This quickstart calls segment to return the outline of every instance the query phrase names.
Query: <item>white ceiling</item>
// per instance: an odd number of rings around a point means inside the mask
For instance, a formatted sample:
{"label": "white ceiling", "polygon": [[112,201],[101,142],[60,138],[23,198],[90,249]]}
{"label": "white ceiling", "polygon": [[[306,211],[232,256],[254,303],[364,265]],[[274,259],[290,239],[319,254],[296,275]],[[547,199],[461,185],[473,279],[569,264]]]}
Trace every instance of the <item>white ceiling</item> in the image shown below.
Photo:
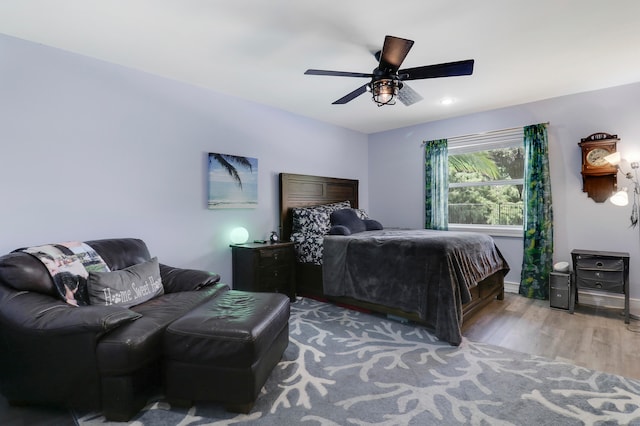
{"label": "white ceiling", "polygon": [[[414,0],[392,1],[366,0],[109,0],[1,0],[0,5],[0,32],[5,34],[204,87],[366,133],[371,133],[454,116],[640,81],[640,0]],[[376,65],[372,52],[380,49],[386,34],[416,40],[401,68],[475,58],[475,68],[472,76],[411,81],[409,85],[425,99],[408,107],[401,104],[377,108],[367,93],[343,106],[330,103],[365,83],[368,79],[303,75],[307,68],[370,73]],[[438,102],[447,95],[458,101],[445,107]]]}

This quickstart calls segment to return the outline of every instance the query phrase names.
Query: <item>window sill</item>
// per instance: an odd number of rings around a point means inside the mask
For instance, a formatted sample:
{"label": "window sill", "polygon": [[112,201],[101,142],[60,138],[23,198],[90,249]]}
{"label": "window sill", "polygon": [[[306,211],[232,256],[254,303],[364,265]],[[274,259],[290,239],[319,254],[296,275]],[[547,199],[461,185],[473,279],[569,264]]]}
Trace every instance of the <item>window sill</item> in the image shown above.
{"label": "window sill", "polygon": [[502,237],[523,238],[523,230],[521,227],[509,226],[485,226],[471,225],[451,224],[448,226],[448,230],[455,231],[474,232],[487,234],[493,236]]}

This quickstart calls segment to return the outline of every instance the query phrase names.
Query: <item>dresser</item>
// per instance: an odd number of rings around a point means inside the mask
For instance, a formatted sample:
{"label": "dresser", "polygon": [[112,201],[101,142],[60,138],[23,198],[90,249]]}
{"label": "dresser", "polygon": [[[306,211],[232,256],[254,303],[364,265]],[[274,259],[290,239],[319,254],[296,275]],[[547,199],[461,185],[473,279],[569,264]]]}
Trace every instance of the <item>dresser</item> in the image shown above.
{"label": "dresser", "polygon": [[[624,295],[624,306],[625,323],[629,324],[629,254],[621,252],[596,251],[575,249],[571,252],[573,267],[575,295],[575,301],[578,302],[578,290],[585,290],[620,294]],[[573,313],[573,306],[571,306],[570,312]]]}
{"label": "dresser", "polygon": [[252,243],[231,245],[232,256],[233,289],[258,292],[276,292],[288,295],[291,301],[295,301],[295,255],[293,242],[282,242],[280,243]]}

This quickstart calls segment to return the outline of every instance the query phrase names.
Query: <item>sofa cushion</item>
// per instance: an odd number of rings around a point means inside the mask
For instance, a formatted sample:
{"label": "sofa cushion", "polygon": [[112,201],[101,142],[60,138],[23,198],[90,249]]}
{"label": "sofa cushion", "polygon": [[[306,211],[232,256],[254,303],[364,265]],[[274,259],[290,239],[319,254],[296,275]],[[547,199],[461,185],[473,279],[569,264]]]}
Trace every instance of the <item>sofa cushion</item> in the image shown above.
{"label": "sofa cushion", "polygon": [[107,264],[111,270],[120,270],[136,264],[142,263],[151,259],[148,249],[144,241],[133,238],[119,238],[115,239],[108,239],[92,240],[84,242],[96,251]]}
{"label": "sofa cushion", "polygon": [[90,303],[94,305],[117,305],[125,307],[135,306],[164,293],[164,289],[161,280],[158,259],[155,257],[150,260],[120,270],[108,272],[90,272],[87,283]]}
{"label": "sofa cushion", "polygon": [[55,297],[35,292],[18,291],[4,287],[0,287],[0,322],[13,331],[20,330],[16,333],[26,340],[33,339],[34,335],[46,335],[52,337],[77,334],[101,334],[137,319],[142,315],[129,309],[117,306],[88,306],[80,308],[71,306]]}
{"label": "sofa cushion", "polygon": [[44,264],[32,255],[21,252],[13,252],[0,257],[0,282],[18,291],[32,291],[56,297],[57,293],[52,278]]}
{"label": "sofa cushion", "polygon": [[99,372],[104,375],[125,375],[135,371],[144,366],[159,359],[162,355],[162,342],[164,332],[167,326],[200,304],[229,290],[227,284],[217,284],[198,291],[172,293],[162,295],[129,309],[143,316],[123,327],[119,327],[104,335],[99,341],[96,349]]}
{"label": "sofa cushion", "polygon": [[[56,296],[57,292],[50,274],[45,266],[37,259],[29,254],[17,251],[0,257],[0,281],[16,290],[33,291],[49,295]],[[144,241],[133,238],[123,238],[119,239],[106,239],[85,241],[105,262],[111,270],[123,269],[132,265],[148,261],[151,257]]]}
{"label": "sofa cushion", "polygon": [[218,283],[221,279],[220,275],[214,272],[205,271],[193,269],[179,268],[166,265],[160,263],[160,272],[165,293],[172,293],[182,291],[194,291]]}

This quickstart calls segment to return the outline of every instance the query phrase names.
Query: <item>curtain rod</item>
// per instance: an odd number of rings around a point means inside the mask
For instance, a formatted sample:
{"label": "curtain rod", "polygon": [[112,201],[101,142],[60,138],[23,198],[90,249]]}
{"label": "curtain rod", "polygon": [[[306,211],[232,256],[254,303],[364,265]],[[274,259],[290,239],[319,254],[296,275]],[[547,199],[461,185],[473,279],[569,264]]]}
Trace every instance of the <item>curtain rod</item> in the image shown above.
{"label": "curtain rod", "polygon": [[[506,132],[520,129],[525,127],[525,125],[521,126],[517,126],[508,128],[506,128],[495,130],[490,130],[485,132],[481,132],[462,135],[452,136],[445,139],[450,139],[462,138],[480,135],[488,133]],[[549,125],[550,123],[548,120],[547,122],[537,123],[535,124],[542,124]],[[424,146],[428,141],[423,141],[420,146]],[[441,139],[445,138],[435,138],[434,140]]]}

